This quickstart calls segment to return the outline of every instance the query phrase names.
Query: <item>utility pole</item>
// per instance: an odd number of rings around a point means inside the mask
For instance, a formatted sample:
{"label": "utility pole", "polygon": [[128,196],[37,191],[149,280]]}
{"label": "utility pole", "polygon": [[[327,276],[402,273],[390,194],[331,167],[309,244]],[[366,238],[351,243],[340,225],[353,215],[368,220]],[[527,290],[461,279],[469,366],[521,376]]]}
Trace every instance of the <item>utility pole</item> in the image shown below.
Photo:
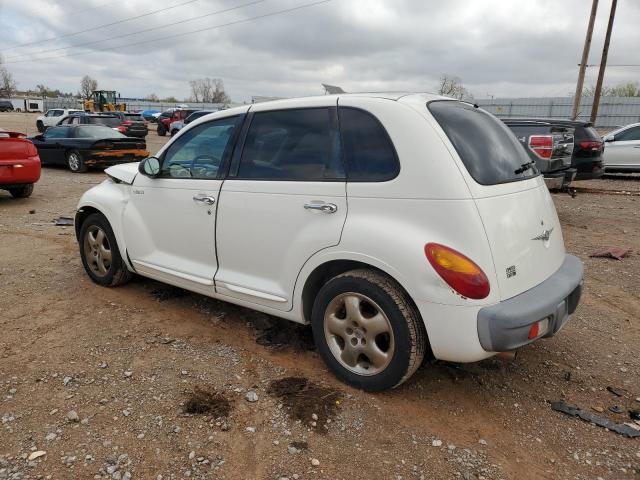
{"label": "utility pole", "polygon": [[612,0],[610,15],[608,23],[602,57],[599,68],[599,72],[594,95],[593,104],[590,121],[595,124],[598,112],[602,87],[607,60],[611,34],[617,5],[617,0]]}
{"label": "utility pole", "polygon": [[587,65],[596,15],[598,6],[598,0],[593,0],[592,5],[582,56],[577,84],[574,99],[574,103],[572,116],[572,120],[576,119],[579,113],[583,88],[585,73]]}

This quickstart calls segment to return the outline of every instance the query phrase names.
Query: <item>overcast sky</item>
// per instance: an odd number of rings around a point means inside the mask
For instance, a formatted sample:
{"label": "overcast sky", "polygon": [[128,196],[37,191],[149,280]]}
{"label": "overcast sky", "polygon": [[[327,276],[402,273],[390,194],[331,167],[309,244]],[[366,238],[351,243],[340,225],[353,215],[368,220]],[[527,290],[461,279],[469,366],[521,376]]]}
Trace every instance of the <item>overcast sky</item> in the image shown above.
{"label": "overcast sky", "polygon": [[[87,74],[97,79],[101,88],[118,90],[123,97],[143,97],[153,92],[162,97],[173,95],[181,99],[190,96],[188,80],[207,76],[222,78],[233,101],[249,101],[252,95],[295,96],[322,93],[321,82],[338,85],[349,91],[434,91],[442,73],[458,76],[475,97],[564,96],[573,93],[590,9],[591,0],[334,0],[306,8],[261,18],[252,18],[319,1],[316,0],[145,0],[0,0],[0,54],[22,90],[41,84],[64,91],[78,91],[81,77]],[[640,64],[640,0],[619,0],[608,64]],[[600,0],[589,63],[599,64],[611,0]],[[640,81],[640,67],[622,68],[608,68],[605,84]],[[169,10],[101,28],[97,27],[172,6]],[[594,84],[598,68],[589,68],[585,84]],[[171,38],[171,36],[236,22],[235,24]],[[179,25],[166,25],[188,19]],[[40,42],[16,48],[20,44]],[[129,34],[123,38],[103,40]]]}

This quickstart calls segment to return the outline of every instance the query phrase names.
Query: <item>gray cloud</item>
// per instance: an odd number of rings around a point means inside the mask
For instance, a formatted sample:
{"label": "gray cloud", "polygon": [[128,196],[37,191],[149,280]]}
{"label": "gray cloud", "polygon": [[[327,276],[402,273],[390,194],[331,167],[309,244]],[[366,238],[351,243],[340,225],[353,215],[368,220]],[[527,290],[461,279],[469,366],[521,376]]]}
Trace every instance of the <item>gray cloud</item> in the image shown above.
{"label": "gray cloud", "polygon": [[[488,95],[506,96],[565,95],[573,90],[590,7],[588,0],[509,2],[497,0],[453,0],[448,2],[417,0],[334,0],[324,5],[172,39],[166,36],[235,21],[307,3],[311,0],[269,0],[246,8],[147,33],[78,48],[48,53],[37,52],[91,42],[205,14],[249,2],[245,0],[202,0],[145,18],[65,38],[15,50],[6,47],[63,35],[176,4],[182,1],[158,2],[154,0],[114,0],[105,8],[106,0],[32,0],[28,2],[0,2],[0,52],[22,89],[41,83],[66,91],[76,91],[83,74],[93,75],[103,87],[116,89],[124,96],[143,96],[152,92],[162,96],[189,96],[188,80],[205,76],[222,77],[234,101],[248,100],[251,95],[301,95],[321,93],[320,82],[342,85],[348,91],[381,90],[433,90],[443,72],[461,77],[469,90],[478,98]],[[640,64],[640,4],[633,2],[619,2],[609,62]],[[599,62],[610,2],[601,1],[589,63]],[[639,80],[640,68],[612,68],[607,71],[607,83]],[[18,63],[10,61],[67,54],[71,56]],[[588,69],[587,84],[595,82],[596,69]],[[126,46],[131,43],[155,39],[145,45]]]}

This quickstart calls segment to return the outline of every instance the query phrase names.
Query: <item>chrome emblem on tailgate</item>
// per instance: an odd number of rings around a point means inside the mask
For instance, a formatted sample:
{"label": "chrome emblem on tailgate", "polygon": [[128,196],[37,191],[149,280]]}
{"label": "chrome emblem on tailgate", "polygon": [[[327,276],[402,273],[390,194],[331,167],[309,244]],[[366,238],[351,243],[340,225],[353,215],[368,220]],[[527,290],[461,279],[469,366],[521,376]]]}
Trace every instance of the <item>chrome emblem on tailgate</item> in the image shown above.
{"label": "chrome emblem on tailgate", "polygon": [[540,240],[544,242],[548,242],[550,238],[551,233],[553,232],[554,228],[552,227],[551,229],[545,230],[544,229],[543,233],[531,239],[534,240]]}

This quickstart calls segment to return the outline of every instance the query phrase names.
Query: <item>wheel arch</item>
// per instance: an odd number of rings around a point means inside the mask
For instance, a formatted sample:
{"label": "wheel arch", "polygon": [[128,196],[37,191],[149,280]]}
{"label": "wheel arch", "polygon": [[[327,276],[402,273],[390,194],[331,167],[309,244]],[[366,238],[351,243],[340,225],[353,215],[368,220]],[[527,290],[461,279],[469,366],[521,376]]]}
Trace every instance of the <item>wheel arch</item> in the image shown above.
{"label": "wheel arch", "polygon": [[309,323],[311,319],[311,312],[314,300],[318,292],[327,281],[336,276],[351,270],[366,269],[376,271],[390,278],[396,283],[412,304],[416,306],[414,299],[406,285],[401,274],[392,267],[374,258],[352,253],[337,252],[333,255],[324,255],[319,258],[314,257],[304,266],[298,279],[297,285],[300,314],[305,323]]}

